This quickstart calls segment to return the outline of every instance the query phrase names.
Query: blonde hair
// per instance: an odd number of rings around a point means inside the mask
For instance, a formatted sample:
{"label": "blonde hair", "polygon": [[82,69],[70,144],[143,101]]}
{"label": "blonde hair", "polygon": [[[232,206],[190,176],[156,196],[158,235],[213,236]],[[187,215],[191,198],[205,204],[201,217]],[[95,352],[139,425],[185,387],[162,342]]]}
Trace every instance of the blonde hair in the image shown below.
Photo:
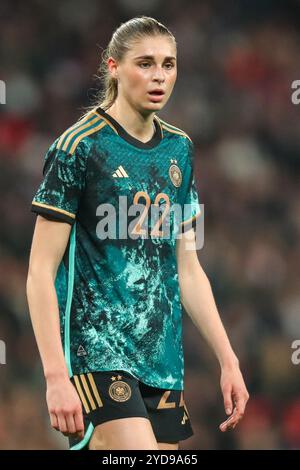
{"label": "blonde hair", "polygon": [[178,47],[174,36],[168,28],[154,18],[141,15],[133,18],[122,24],[115,30],[107,47],[102,54],[102,59],[96,76],[100,81],[103,87],[97,93],[95,97],[95,101],[93,105],[85,108],[86,114],[93,109],[100,107],[105,110],[111,107],[118,95],[118,83],[117,79],[113,78],[110,73],[107,64],[108,57],[111,57],[120,62],[123,58],[134,42],[138,41],[145,37],[162,35],[168,37],[173,41],[176,48]]}

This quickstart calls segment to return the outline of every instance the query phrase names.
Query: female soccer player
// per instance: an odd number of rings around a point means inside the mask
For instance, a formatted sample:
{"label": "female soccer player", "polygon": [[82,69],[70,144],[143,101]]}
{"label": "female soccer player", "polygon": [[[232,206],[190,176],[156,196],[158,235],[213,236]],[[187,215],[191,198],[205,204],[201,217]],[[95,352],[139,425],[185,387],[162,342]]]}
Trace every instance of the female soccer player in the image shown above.
{"label": "female soccer player", "polygon": [[[248,396],[238,363],[218,314],[209,282],[197,258],[195,230],[201,212],[193,174],[193,143],[185,132],[164,121],[156,115],[164,107],[171,95],[177,76],[176,41],[171,32],[155,19],[141,16],[124,23],[115,31],[104,55],[102,65],[104,92],[99,102],[77,122],[56,139],[47,152],[43,171],[44,177],[32,201],[32,211],[38,214],[32,244],[27,284],[27,294],[32,322],[43,365],[47,388],[47,401],[52,427],[69,436],[71,449],[179,449],[179,441],[189,438],[193,433],[184,399],[184,371],[181,322],[182,304],[217,356],[221,367],[221,386],[228,419],[219,426],[222,431],[235,427],[243,415]],[[182,208],[182,218],[178,221],[176,206]]]}

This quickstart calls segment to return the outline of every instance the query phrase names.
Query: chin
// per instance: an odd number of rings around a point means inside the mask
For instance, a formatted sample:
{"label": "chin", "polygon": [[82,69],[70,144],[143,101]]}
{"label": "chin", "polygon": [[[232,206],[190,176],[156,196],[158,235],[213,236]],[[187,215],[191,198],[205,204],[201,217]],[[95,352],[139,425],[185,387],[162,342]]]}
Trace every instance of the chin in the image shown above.
{"label": "chin", "polygon": [[163,108],[165,104],[164,102],[158,102],[156,103],[149,103],[145,104],[144,109],[155,111],[159,110]]}
{"label": "chin", "polygon": [[158,112],[165,106],[165,102],[151,103],[153,102],[141,102],[138,106],[138,108],[142,114],[146,113],[147,114],[152,112],[153,113]]}

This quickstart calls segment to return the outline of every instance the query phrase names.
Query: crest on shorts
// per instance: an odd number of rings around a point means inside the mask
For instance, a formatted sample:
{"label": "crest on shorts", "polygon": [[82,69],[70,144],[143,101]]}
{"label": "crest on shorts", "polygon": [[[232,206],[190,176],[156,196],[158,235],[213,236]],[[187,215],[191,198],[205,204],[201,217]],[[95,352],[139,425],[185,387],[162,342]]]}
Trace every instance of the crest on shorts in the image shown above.
{"label": "crest on shorts", "polygon": [[119,380],[112,383],[109,388],[109,394],[111,398],[115,401],[120,402],[124,402],[130,399],[131,395],[131,387],[126,383],[123,381]]}
{"label": "crest on shorts", "polygon": [[182,183],[182,174],[180,169],[177,164],[177,160],[175,160],[171,159],[171,164],[169,168],[169,176],[172,182],[175,187],[180,187]]}

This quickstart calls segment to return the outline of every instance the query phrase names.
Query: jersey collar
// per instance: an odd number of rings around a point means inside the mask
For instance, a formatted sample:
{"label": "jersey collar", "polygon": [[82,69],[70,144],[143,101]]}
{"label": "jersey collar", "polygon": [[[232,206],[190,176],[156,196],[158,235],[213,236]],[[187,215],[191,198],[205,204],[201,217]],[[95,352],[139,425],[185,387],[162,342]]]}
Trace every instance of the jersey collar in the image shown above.
{"label": "jersey collar", "polygon": [[114,118],[107,113],[100,107],[96,108],[96,112],[102,116],[108,121],[109,121],[116,130],[119,136],[121,137],[132,145],[142,149],[149,149],[153,148],[159,144],[162,139],[162,131],[159,122],[158,117],[154,116],[155,131],[151,139],[147,142],[143,142],[130,135]]}

